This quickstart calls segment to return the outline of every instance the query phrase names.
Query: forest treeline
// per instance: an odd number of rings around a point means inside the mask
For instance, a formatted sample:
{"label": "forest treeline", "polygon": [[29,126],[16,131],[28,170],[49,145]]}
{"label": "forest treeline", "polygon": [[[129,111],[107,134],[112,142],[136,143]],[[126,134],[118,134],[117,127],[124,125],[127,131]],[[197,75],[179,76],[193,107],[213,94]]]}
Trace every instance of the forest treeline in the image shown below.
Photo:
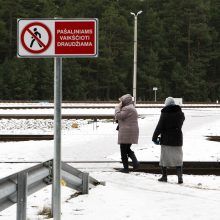
{"label": "forest treeline", "polygon": [[79,0],[0,0],[0,100],[53,100],[54,68],[53,58],[17,58],[17,18],[52,18],[56,17],[69,18],[99,18],[99,58],[63,58],[63,100],[75,101],[80,100],[116,100],[124,93],[132,93],[133,67],[133,50],[134,18],[129,12],[144,11],[138,17],[137,93],[137,100],[148,101],[154,100],[154,94],[153,87],[158,87],[157,96],[159,100],[164,100],[165,96],[182,97],[184,101],[215,101],[220,98],[220,0]]}

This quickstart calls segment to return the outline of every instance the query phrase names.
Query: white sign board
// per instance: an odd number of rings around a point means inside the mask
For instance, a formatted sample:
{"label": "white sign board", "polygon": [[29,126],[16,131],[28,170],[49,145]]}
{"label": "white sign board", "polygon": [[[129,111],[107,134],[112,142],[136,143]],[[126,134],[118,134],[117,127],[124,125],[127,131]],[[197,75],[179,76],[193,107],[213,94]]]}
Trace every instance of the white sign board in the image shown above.
{"label": "white sign board", "polygon": [[175,104],[180,105],[180,107],[183,103],[183,98],[174,98],[175,102]]}
{"label": "white sign board", "polygon": [[17,19],[17,28],[18,48],[17,53],[18,57],[98,57],[98,19],[34,19]]}

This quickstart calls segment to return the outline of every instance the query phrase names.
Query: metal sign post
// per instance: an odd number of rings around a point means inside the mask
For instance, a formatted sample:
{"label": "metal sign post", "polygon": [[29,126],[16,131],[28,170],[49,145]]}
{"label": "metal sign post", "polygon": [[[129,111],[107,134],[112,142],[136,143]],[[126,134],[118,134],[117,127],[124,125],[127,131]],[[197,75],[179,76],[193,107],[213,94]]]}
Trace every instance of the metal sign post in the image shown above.
{"label": "metal sign post", "polygon": [[61,218],[61,165],[61,114],[62,92],[62,58],[58,57],[54,59],[54,112],[54,124],[55,122],[54,129],[54,151],[53,172],[53,188],[52,192],[53,210],[53,216],[54,220],[60,220]]}

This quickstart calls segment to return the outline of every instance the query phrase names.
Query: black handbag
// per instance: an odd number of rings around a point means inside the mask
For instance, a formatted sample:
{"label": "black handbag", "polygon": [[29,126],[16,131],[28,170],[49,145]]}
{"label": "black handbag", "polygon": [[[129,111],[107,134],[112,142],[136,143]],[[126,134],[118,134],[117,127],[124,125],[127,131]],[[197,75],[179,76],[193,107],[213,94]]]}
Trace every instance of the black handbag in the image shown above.
{"label": "black handbag", "polygon": [[[116,130],[119,130],[119,125],[117,125]],[[118,120],[116,120],[116,123],[118,123]]]}

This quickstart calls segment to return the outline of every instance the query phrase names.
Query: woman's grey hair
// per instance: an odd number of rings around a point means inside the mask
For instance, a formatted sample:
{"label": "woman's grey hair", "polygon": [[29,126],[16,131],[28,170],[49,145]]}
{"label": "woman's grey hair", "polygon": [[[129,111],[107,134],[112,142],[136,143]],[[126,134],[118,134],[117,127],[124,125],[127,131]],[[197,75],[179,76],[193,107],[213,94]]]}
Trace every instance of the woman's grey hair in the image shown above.
{"label": "woman's grey hair", "polygon": [[165,106],[174,105],[175,105],[175,101],[173,97],[167,97],[165,101]]}

